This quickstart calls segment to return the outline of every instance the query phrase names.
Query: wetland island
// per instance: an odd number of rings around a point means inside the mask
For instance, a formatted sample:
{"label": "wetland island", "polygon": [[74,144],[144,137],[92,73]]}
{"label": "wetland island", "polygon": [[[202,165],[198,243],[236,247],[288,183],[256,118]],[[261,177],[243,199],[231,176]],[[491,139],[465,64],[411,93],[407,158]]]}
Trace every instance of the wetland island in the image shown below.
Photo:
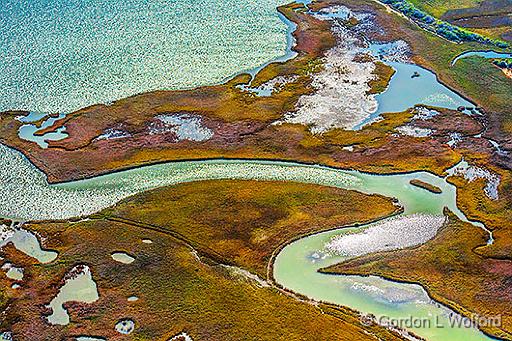
{"label": "wetland island", "polygon": [[128,340],[422,340],[445,341],[512,340],[512,0],[207,0],[197,1],[175,0],[2,0],[0,10],[0,340],[72,340],[83,341]]}

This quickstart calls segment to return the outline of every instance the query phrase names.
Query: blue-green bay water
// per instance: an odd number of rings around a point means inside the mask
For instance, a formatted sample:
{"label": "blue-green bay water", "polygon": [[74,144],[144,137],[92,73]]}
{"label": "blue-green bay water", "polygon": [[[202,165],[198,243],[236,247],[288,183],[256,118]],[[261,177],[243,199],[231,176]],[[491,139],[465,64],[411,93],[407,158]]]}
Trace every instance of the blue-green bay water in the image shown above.
{"label": "blue-green bay water", "polygon": [[[6,0],[0,6],[0,109],[27,109],[44,112],[68,112],[90,104],[105,102],[154,89],[185,88],[218,82],[241,70],[254,68],[286,53],[288,27],[280,20],[275,9],[282,2],[274,0],[256,2],[232,0],[174,1],[42,1],[20,1]],[[143,167],[80,181],[49,186],[45,176],[18,152],[0,144],[0,215],[4,217],[22,219],[63,219],[91,214],[112,205],[126,197],[154,188],[187,182],[211,179],[249,179],[305,182],[375,193],[398,198],[405,209],[404,215],[419,213],[442,215],[442,208],[447,205],[460,219],[467,220],[457,207],[455,188],[443,179],[424,172],[385,176],[289,163],[237,160],[219,160],[172,163]],[[333,236],[359,231],[355,229],[339,229],[300,239],[284,248],[275,259],[274,276],[281,285],[314,299],[340,304],[380,316],[402,319],[410,316],[435,323],[436,327],[411,329],[429,340],[482,340],[489,339],[475,328],[458,328],[450,326],[450,316],[460,316],[430,300],[421,287],[387,281],[376,277],[330,276],[318,273],[316,269],[344,260],[341,256],[312,257],[323,253],[326,244]],[[410,185],[411,178],[423,179],[442,188],[444,194],[436,195]],[[410,80],[410,74],[399,79]]]}
{"label": "blue-green bay water", "polygon": [[2,0],[0,7],[0,111],[15,109],[45,112],[68,112],[97,103],[105,103],[139,93],[160,89],[181,89],[216,83],[242,70],[253,68],[286,54],[287,42],[287,25],[279,18],[276,7],[290,1],[284,0],[261,0],[257,1],[239,0],[69,0]]}

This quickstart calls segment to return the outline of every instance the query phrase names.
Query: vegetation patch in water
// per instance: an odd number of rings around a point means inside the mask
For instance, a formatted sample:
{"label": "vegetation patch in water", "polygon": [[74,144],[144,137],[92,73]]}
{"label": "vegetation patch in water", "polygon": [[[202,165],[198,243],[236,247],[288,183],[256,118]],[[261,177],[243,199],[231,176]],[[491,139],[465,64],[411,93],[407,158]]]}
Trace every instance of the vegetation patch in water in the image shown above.
{"label": "vegetation patch in water", "polygon": [[438,187],[429,183],[423,181],[418,179],[412,179],[411,181],[410,179],[410,184],[424,189],[429,191],[433,193],[439,194],[442,193],[442,190]]}

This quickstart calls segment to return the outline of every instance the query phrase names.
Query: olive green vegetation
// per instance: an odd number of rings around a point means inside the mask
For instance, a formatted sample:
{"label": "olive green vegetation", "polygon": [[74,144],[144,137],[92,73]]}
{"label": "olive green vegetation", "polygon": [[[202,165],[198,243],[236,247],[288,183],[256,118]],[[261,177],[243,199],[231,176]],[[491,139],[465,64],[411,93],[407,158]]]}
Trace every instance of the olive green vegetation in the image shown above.
{"label": "olive green vegetation", "polygon": [[411,181],[410,179],[410,184],[424,189],[433,193],[439,194],[442,193],[442,190],[438,187],[429,183],[423,181],[418,179],[412,179]]}
{"label": "olive green vegetation", "polygon": [[449,181],[457,186],[457,205],[465,212],[469,219],[485,222],[487,228],[493,230],[494,243],[490,245],[483,245],[475,249],[476,252],[486,257],[498,259],[506,259],[512,262],[512,234],[509,232],[512,225],[512,217],[510,214],[510,204],[512,201],[512,173],[509,171],[483,164],[483,165],[472,159],[467,160],[473,164],[487,167],[490,171],[495,173],[500,176],[499,195],[499,200],[491,200],[485,193],[483,189],[486,184],[484,179],[480,179],[470,182],[459,176],[447,178]]}
{"label": "olive green vegetation", "polygon": [[419,9],[433,16],[455,24],[469,27],[470,31],[493,39],[502,40],[504,34],[510,33],[510,27],[504,19],[511,14],[510,3],[505,0],[447,0],[408,0],[412,3]]}
{"label": "olive green vegetation", "polygon": [[478,6],[481,0],[407,0],[416,6],[419,9],[439,18],[449,10],[464,8],[469,8]]}
{"label": "olive green vegetation", "polygon": [[[112,209],[107,210],[103,213],[106,218],[136,224],[142,224],[178,234],[196,249],[223,263],[240,266],[263,277],[267,277],[267,267],[273,252],[285,243],[299,236],[340,226],[356,223],[363,223],[393,214],[398,209],[390,199],[376,195],[370,196],[358,192],[335,188],[290,182],[269,182],[222,180],[180,184],[171,188],[162,188],[125,200]],[[367,209],[369,199],[372,203],[371,213]]]}
{"label": "olive green vegetation", "polygon": [[426,44],[414,46],[418,61],[423,65],[431,69],[435,70],[441,81],[458,91],[487,111],[490,126],[493,130],[494,137],[501,141],[500,135],[512,132],[512,108],[508,102],[512,94],[512,81],[508,78],[497,68],[493,66],[492,61],[481,57],[470,57],[459,60],[453,67],[451,62],[456,56],[464,51],[474,49],[483,49],[483,46],[467,44],[453,44],[442,40],[432,35],[425,35]]}
{"label": "olive green vegetation", "polygon": [[435,300],[445,304],[467,316],[474,314],[491,318],[497,316],[502,316],[502,327],[481,327],[484,331],[498,337],[510,339],[512,335],[512,316],[509,312],[512,308],[512,287],[510,286],[511,264],[510,260],[499,260],[487,259],[474,252],[475,248],[486,244],[487,235],[482,229],[461,221],[449,212],[449,221],[434,239],[416,248],[382,253],[360,257],[322,270],[322,272],[341,274],[376,275],[394,280],[421,284]]}
{"label": "olive green vegetation", "polygon": [[373,73],[376,77],[368,83],[371,89],[368,93],[371,94],[376,94],[384,92],[388,86],[391,79],[395,72],[393,68],[379,61],[375,63],[375,69]]}
{"label": "olive green vegetation", "polygon": [[[512,80],[506,77],[499,69],[494,66],[490,60],[480,57],[470,57],[458,61],[454,67],[448,70],[455,82],[459,83],[467,95],[480,101],[484,108],[488,107],[494,112],[490,113],[491,119],[499,121],[503,132],[512,133],[512,108],[510,105],[510,99],[512,95]],[[488,98],[483,98],[484,93]]]}
{"label": "olive green vegetation", "polygon": [[[472,57],[459,60],[455,65],[451,66],[452,59],[463,51],[485,49],[482,45],[474,44],[453,44],[413,27],[409,27],[404,23],[399,29],[406,29],[403,36],[408,36],[407,41],[411,43],[415,56],[415,60],[422,65],[435,71],[441,81],[469,98],[486,111],[485,125],[486,125],[485,135],[500,141],[505,147],[510,148],[509,138],[512,131],[512,107],[509,100],[512,95],[512,80],[506,77],[498,68],[493,65],[491,60],[479,57]],[[512,181],[510,170],[497,166],[488,153],[481,151],[480,146],[475,144],[456,149],[469,163],[489,170],[501,176],[501,182],[499,188],[499,200],[493,200],[487,197],[484,191],[485,183],[483,179],[469,182],[458,177],[451,178],[450,181],[456,184],[458,193],[457,200],[459,208],[471,219],[482,221],[489,228],[493,230],[495,241],[491,246],[482,245],[474,250],[491,261],[501,259],[512,260],[512,239],[510,231],[512,221],[509,214],[512,201],[511,189]],[[403,19],[393,18],[398,23]],[[490,149],[490,154],[495,150]]]}
{"label": "olive green vegetation", "polygon": [[[506,35],[510,35],[511,31],[509,26],[503,26],[501,27],[491,27],[475,28],[471,28],[471,31],[494,39],[499,39],[504,40],[503,36]],[[506,39],[510,44],[510,38]]]}
{"label": "olive green vegetation", "polygon": [[[311,185],[245,181],[210,181],[179,185],[136,196],[103,213],[78,222],[46,222],[26,224],[25,228],[35,231],[44,239],[44,248],[59,251],[59,257],[53,263],[42,265],[30,258],[24,257],[12,247],[5,248],[2,255],[26,269],[21,289],[11,290],[6,282],[5,291],[10,297],[10,305],[0,323],[0,327],[12,330],[16,340],[42,340],[67,339],[77,335],[93,335],[115,340],[122,337],[114,329],[115,322],[130,317],[135,323],[135,330],[129,337],[133,340],[166,340],[184,331],[195,340],[312,340],[395,340],[400,338],[379,326],[361,326],[358,314],[345,308],[302,301],[264,281],[258,283],[235,268],[219,264],[218,252],[223,239],[228,246],[232,240],[244,250],[231,250],[223,256],[235,265],[253,264],[264,259],[258,256],[267,249],[301,233],[323,228],[324,224],[345,224],[380,217],[374,212],[369,214],[352,208],[353,202],[363,201],[381,210],[382,216],[393,212],[390,199]],[[77,264],[88,264],[98,287],[100,299],[92,304],[66,303],[72,322],[66,326],[50,326],[40,316],[51,313],[44,307],[56,294],[66,273]],[[132,264],[120,264],[111,258],[112,252],[125,252],[136,258]],[[115,221],[113,216],[130,210],[130,214],[147,222],[141,223]],[[140,297],[135,303],[126,301],[131,296]],[[153,244],[142,243],[142,239],[151,239]],[[265,236],[278,241],[265,241]],[[148,223],[163,224],[162,228]]]}
{"label": "olive green vegetation", "polygon": [[[400,172],[414,170],[428,170],[439,174],[459,160],[460,156],[446,145],[430,139],[398,138],[391,132],[399,121],[390,114],[386,121],[373,124],[360,131],[332,130],[322,135],[311,134],[303,125],[272,125],[271,123],[283,117],[284,113],[293,111],[299,96],[314,91],[309,85],[311,72],[317,72],[321,67],[323,53],[334,45],[334,38],[328,21],[320,21],[287,5],[279,9],[300,28],[296,32],[298,57],[285,63],[274,63],[262,70],[253,82],[254,86],[280,75],[299,75],[299,79],[270,97],[258,97],[239,90],[235,85],[248,81],[248,75],[238,76],[227,84],[184,91],[149,93],[122,100],[111,106],[98,106],[92,114],[91,108],[72,114],[66,124],[70,137],[61,141],[55,141],[46,149],[33,148],[33,144],[18,139],[12,117],[5,117],[1,136],[2,142],[25,152],[30,159],[48,175],[49,181],[54,182],[92,176],[107,172],[149,163],[192,158],[227,158],[278,159],[317,163],[346,168],[354,168],[374,172]],[[405,39],[415,49],[424,48],[422,44],[430,37],[436,38],[427,48],[429,53],[439,50],[446,54],[446,59],[440,61],[444,68],[449,66],[451,58],[464,49],[459,45],[450,43],[422,30],[403,18],[389,14],[382,5],[368,1],[333,1],[332,5],[341,4],[373,12],[379,16],[378,24],[391,33],[389,39]],[[203,143],[176,142],[156,136],[148,136],[146,130],[148,122],[154,115],[165,112],[183,112],[200,113],[209,127],[217,127],[218,131],[211,140]],[[113,126],[122,123],[131,134],[130,143],[125,143],[121,140],[95,141],[96,137],[106,128]],[[374,93],[384,89],[393,70],[378,62],[376,83],[370,85]],[[348,145],[356,145],[353,153],[342,148]],[[483,91],[476,91],[487,100],[491,97]],[[316,6],[327,6],[328,2],[318,2]],[[364,149],[373,148],[373,153],[367,153]],[[447,53],[444,44],[449,47]],[[505,79],[500,71],[493,67]]]}

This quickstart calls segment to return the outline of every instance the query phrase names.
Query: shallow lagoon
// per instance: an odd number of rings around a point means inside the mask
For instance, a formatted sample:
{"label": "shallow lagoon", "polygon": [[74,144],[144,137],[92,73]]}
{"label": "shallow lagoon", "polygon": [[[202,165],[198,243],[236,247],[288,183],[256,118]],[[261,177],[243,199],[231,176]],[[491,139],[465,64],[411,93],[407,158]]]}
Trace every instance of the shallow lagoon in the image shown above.
{"label": "shallow lagoon", "polygon": [[433,341],[478,341],[491,339],[476,329],[470,328],[450,328],[450,323],[462,318],[448,309],[432,301],[421,287],[417,285],[391,282],[374,276],[367,277],[330,275],[318,273],[318,269],[343,261],[345,257],[328,255],[320,252],[333,236],[343,233],[354,233],[356,229],[347,229],[343,231],[327,232],[302,239],[286,247],[277,257],[274,269],[274,275],[278,283],[294,291],[314,299],[345,305],[365,313],[372,313],[378,318],[386,316],[392,319],[402,318],[407,320],[411,315],[432,328],[413,328],[409,329],[420,336]]}
{"label": "shallow lagoon", "polygon": [[48,306],[52,310],[52,314],[47,317],[47,321],[51,324],[65,325],[69,324],[70,319],[66,309],[62,306],[67,302],[78,302],[91,303],[99,299],[96,283],[94,281],[90,270],[88,266],[77,266],[71,270],[65,283],[59,290],[57,296],[52,299]]}
{"label": "shallow lagoon", "polygon": [[36,122],[48,116],[45,114],[30,112],[27,116],[21,116],[16,119],[25,124],[20,127],[18,131],[18,135],[21,139],[37,143],[42,148],[47,148],[48,144],[47,141],[56,141],[64,139],[68,136],[65,127],[58,127],[55,131],[47,133],[41,136],[35,135],[36,133],[52,126],[56,122],[66,117],[64,114],[60,114],[53,117],[48,117],[41,122],[40,126],[36,126]]}
{"label": "shallow lagoon", "polygon": [[[345,305],[365,313],[372,313],[379,318],[385,316],[391,319],[407,319],[412,316],[429,328],[409,328],[415,333],[430,340],[439,341],[449,340],[454,341],[491,340],[475,328],[452,327],[452,323],[456,323],[464,320],[461,316],[431,300],[423,289],[417,285],[391,282],[378,277],[344,276],[321,274],[317,270],[340,262],[349,258],[330,252],[325,248],[336,237],[360,232],[369,227],[365,226],[360,228],[340,229],[317,234],[301,239],[286,246],[277,256],[274,265],[274,276],[277,282],[285,287],[314,299]],[[440,199],[438,195],[422,189],[413,189],[411,185],[404,182],[395,182],[393,177],[382,176],[369,179],[363,191],[374,192],[398,198],[405,209],[404,215],[421,213],[435,215],[440,215],[444,206],[453,207],[451,200],[455,199],[452,186],[428,173],[417,173],[406,177],[420,179],[442,188],[443,192],[448,191],[449,195],[443,194]],[[379,222],[368,226],[378,225]],[[402,238],[398,234],[395,238]]]}
{"label": "shallow lagoon", "polygon": [[[466,100],[459,95],[442,84],[438,81],[435,74],[417,65],[395,62],[391,62],[387,64],[397,71],[390,81],[388,89],[383,93],[376,96],[379,104],[378,114],[389,112],[399,112],[415,106],[416,104],[420,104],[451,109],[456,109],[460,106],[475,107],[472,103]],[[412,78],[415,73],[420,76]]]}
{"label": "shallow lagoon", "polygon": [[[354,128],[359,129],[364,125],[372,122],[384,113],[392,113],[401,112],[418,105],[422,105],[445,108],[455,110],[461,107],[475,107],[475,105],[464,98],[438,81],[437,76],[432,72],[418,65],[405,62],[390,61],[385,61],[386,64],[392,67],[395,71],[385,91],[375,96],[378,103],[378,109]],[[382,45],[377,44],[370,47],[370,51],[375,55],[379,55],[377,47]]]}
{"label": "shallow lagoon", "polygon": [[117,262],[119,262],[125,264],[130,264],[134,262],[135,260],[135,258],[131,256],[124,252],[115,252],[111,254],[112,259]]}
{"label": "shallow lagoon", "polygon": [[5,226],[0,226],[0,249],[10,243],[12,243],[16,249],[44,264],[52,262],[58,257],[58,253],[54,251],[42,249],[39,241],[37,237],[34,233],[15,227],[6,228]]}
{"label": "shallow lagoon", "polygon": [[[392,196],[396,194],[388,189],[395,186],[409,192],[411,186],[408,182],[413,178],[426,177],[425,181],[442,188],[444,192],[441,196],[437,196],[435,201],[427,199],[410,204],[409,209],[415,212],[423,212],[433,206],[438,213],[440,205],[446,205],[460,217],[464,218],[455,205],[455,189],[452,185],[446,188],[444,180],[424,172],[409,174],[382,176],[318,166],[301,165],[297,163],[275,162],[270,161],[218,160],[183,162],[173,162],[136,168],[89,179],[53,185],[49,185],[44,174],[30,163],[21,153],[0,144],[0,181],[9,185],[0,187],[0,216],[15,218],[21,220],[63,219],[92,214],[117,202],[131,195],[159,187],[188,182],[212,179],[248,179],[294,181],[346,188]],[[425,195],[423,189],[415,188],[415,193],[420,196]]]}

